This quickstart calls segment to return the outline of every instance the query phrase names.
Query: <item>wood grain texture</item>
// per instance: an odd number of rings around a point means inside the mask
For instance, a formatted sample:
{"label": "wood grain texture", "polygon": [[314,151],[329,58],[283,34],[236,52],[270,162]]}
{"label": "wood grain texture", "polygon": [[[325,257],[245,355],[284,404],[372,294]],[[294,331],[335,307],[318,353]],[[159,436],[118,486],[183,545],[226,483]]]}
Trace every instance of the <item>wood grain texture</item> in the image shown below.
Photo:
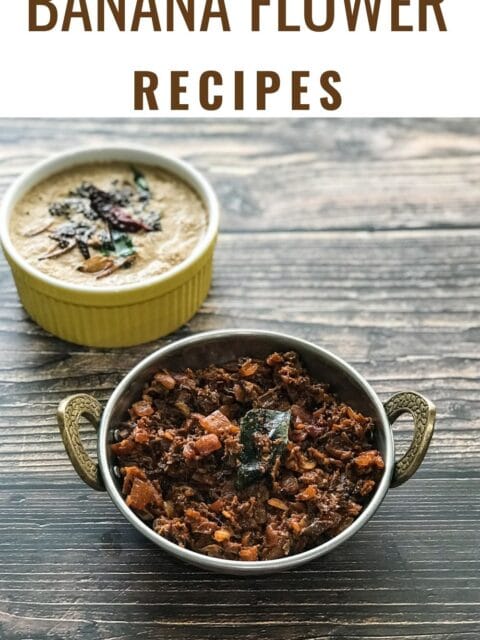
{"label": "wood grain texture", "polygon": [[[0,194],[20,171],[52,151],[76,145],[123,141],[149,144],[189,159],[209,175],[222,200],[224,212],[212,293],[198,315],[169,340],[203,330],[224,327],[273,328],[307,338],[343,356],[368,378],[382,399],[408,387],[428,395],[438,406],[438,427],[428,456],[415,478],[389,494],[377,515],[359,534],[329,556],[290,574],[262,579],[243,579],[209,575],[175,562],[137,534],[103,494],[96,494],[76,479],[62,446],[55,420],[56,405],[67,394],[85,390],[103,402],[130,367],[166,340],[132,349],[101,351],[74,346],[49,336],[28,319],[20,305],[5,261],[0,262],[0,477],[0,639],[5,640],[106,640],[197,639],[368,640],[477,640],[480,636],[480,212],[480,120],[364,120],[60,121],[0,121]],[[395,426],[399,452],[407,449],[412,429],[407,420]],[[86,429],[85,438],[93,451],[94,436]]]}

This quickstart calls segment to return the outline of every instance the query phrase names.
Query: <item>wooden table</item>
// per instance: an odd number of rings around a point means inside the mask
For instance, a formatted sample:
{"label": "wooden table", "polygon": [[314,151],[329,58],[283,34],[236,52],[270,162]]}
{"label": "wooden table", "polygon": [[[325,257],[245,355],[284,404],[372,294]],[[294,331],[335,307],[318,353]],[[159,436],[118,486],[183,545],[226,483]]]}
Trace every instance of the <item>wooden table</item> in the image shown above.
{"label": "wooden table", "polygon": [[[0,636],[3,640],[264,639],[299,640],[340,639],[477,640],[480,636],[480,323],[480,121],[352,120],[73,121],[34,120],[0,122],[0,190],[4,189],[21,170],[52,152],[72,146],[118,141],[145,143],[189,159],[208,175],[223,202],[224,212],[212,293],[195,320],[167,340],[209,329],[224,327],[272,328],[307,338],[343,356],[369,379],[383,400],[398,390],[413,388],[431,397],[438,405],[438,428],[429,455],[415,478],[399,489],[391,491],[374,519],[355,537],[329,556],[291,573],[262,579],[242,579],[210,575],[176,562],[145,540],[122,518],[108,498],[85,487],[70,467],[58,433],[54,411],[62,397],[77,391],[91,392],[103,403],[129,367],[166,341],[122,351],[101,351],[74,346],[51,337],[29,320],[21,308],[5,261],[0,264],[0,388],[2,408],[0,414]],[[405,450],[412,433],[408,420],[395,428],[399,450]]]}

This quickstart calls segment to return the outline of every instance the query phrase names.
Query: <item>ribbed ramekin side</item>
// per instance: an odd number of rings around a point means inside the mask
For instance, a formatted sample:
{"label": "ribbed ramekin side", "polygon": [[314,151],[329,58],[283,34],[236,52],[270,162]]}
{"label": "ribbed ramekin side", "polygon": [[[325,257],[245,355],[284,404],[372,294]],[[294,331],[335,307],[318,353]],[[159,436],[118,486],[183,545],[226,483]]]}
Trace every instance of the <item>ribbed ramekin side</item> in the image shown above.
{"label": "ribbed ramekin side", "polygon": [[54,335],[70,342],[88,346],[109,348],[131,346],[151,341],[173,332],[190,319],[197,312],[207,295],[210,287],[212,272],[212,256],[196,268],[187,280],[167,292],[143,301],[115,306],[98,306],[75,304],[61,299],[61,290],[58,297],[48,295],[35,287],[35,281],[27,274],[13,267],[14,277],[20,299],[28,314],[42,327]]}

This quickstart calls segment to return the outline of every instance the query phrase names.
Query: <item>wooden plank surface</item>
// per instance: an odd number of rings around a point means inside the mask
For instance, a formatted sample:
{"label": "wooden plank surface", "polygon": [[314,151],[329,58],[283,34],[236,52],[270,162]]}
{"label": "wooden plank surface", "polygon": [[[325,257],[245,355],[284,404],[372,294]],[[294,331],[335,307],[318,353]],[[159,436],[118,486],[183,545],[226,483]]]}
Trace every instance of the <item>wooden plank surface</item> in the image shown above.
{"label": "wooden plank surface", "polygon": [[[224,211],[212,293],[195,320],[167,340],[208,329],[226,327],[274,328],[309,339],[342,355],[370,380],[382,399],[407,387],[427,394],[438,404],[438,429],[429,454],[418,475],[403,487],[390,492],[375,518],[354,538],[327,557],[281,577],[247,579],[213,576],[175,562],[141,537],[122,518],[105,495],[97,495],[78,481],[64,452],[54,421],[58,400],[75,391],[88,391],[104,402],[128,368],[165,341],[126,350],[97,351],[68,344],[47,335],[24,315],[5,261],[0,262],[0,477],[0,638],[7,640],[83,640],[274,638],[285,640],[355,639],[476,640],[480,637],[480,264],[480,121],[378,120],[301,121],[285,120],[139,121],[0,121],[0,192],[23,169],[50,152],[76,145],[109,142],[146,143],[191,160],[211,178],[221,198]],[[412,427],[402,420],[395,429],[399,452],[407,448]],[[93,435],[85,434],[93,449]]]}

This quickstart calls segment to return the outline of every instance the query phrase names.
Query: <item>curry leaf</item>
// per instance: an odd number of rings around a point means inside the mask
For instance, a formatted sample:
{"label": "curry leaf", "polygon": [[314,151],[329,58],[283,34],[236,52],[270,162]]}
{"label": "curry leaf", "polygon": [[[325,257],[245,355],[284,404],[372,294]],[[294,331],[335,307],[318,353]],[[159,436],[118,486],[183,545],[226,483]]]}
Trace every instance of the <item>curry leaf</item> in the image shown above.
{"label": "curry leaf", "polygon": [[[244,488],[262,478],[272,467],[278,457],[282,455],[288,441],[288,433],[291,416],[290,411],[285,412],[263,409],[253,409],[244,416],[240,423],[240,442],[243,446],[237,477],[238,488]],[[266,436],[270,442],[268,447],[263,447],[258,444],[262,436]]]}
{"label": "curry leaf", "polygon": [[118,234],[118,236],[114,235],[113,237],[115,249],[115,254],[120,257],[127,257],[132,255],[137,252],[134,247],[133,242],[130,236],[126,234]]}
{"label": "curry leaf", "polygon": [[102,254],[108,256],[114,254],[119,257],[128,257],[135,254],[136,250],[131,237],[127,234],[112,229],[110,235],[104,238],[101,250]]}
{"label": "curry leaf", "polygon": [[137,187],[141,194],[147,199],[150,197],[150,189],[146,178],[143,173],[134,167],[132,169],[134,176],[134,181]]}

